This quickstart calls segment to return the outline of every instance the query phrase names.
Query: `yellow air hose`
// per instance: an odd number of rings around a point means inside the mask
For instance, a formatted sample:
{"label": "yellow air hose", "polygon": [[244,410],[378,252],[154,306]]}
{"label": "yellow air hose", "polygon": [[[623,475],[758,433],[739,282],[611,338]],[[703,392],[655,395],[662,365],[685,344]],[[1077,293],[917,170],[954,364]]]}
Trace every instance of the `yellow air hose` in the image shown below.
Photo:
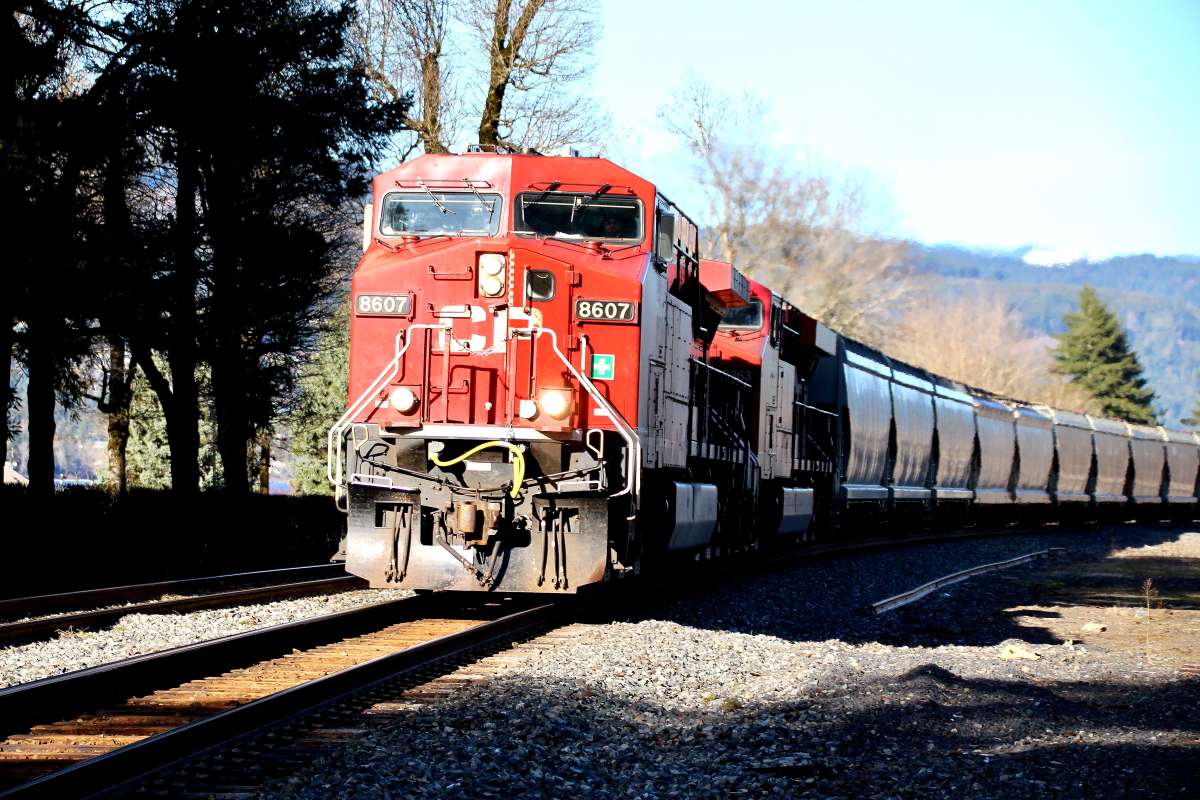
{"label": "yellow air hose", "polygon": [[434,464],[440,467],[448,467],[465,460],[479,451],[493,447],[501,447],[509,449],[514,455],[514,477],[511,497],[515,499],[518,495],[524,476],[525,468],[523,455],[517,445],[509,442],[493,441],[477,446],[459,456],[448,461],[442,461],[435,453],[432,459]]}

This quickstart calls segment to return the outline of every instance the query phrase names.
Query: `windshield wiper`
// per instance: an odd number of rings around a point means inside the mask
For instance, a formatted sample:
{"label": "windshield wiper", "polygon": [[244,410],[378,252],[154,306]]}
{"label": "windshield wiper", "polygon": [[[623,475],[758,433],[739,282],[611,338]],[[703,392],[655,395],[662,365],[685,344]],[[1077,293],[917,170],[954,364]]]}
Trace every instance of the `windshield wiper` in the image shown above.
{"label": "windshield wiper", "polygon": [[487,200],[480,194],[470,179],[464,178],[463,181],[479,201],[489,211],[489,222],[493,213],[494,202],[493,200],[493,205],[489,205]]}
{"label": "windshield wiper", "polygon": [[522,200],[522,211],[539,203],[547,197],[551,192],[556,190],[561,184],[561,182],[555,181],[548,186],[548,188],[535,198],[531,200],[525,199]]}
{"label": "windshield wiper", "polygon": [[612,188],[612,185],[604,184],[595,192],[583,199],[576,198],[576,205],[573,212],[582,210],[598,199]]}
{"label": "windshield wiper", "polygon": [[421,178],[417,178],[417,183],[422,190],[426,193],[437,207],[444,213],[456,214],[457,213],[448,208],[439,201],[425,184]]}

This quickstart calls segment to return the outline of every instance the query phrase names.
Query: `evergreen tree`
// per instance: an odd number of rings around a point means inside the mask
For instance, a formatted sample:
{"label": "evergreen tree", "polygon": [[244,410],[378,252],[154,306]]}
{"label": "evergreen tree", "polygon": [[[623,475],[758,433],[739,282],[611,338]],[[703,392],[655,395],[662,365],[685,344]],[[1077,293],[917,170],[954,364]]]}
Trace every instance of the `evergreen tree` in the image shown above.
{"label": "evergreen tree", "polygon": [[1100,405],[1104,414],[1140,424],[1157,424],[1151,403],[1155,393],[1146,386],[1147,381],[1142,375],[1143,370],[1136,353],[1129,345],[1127,334],[1113,310],[1101,301],[1092,287],[1085,285],[1081,291],[1078,309],[1063,316],[1068,329],[1058,337],[1059,345],[1054,351],[1058,369],[1092,394]]}
{"label": "evergreen tree", "polygon": [[[369,190],[373,156],[400,123],[409,101],[372,102],[344,37],[353,15],[353,6],[289,0],[168,0],[138,5],[119,25],[130,54],[121,84],[129,109],[144,110],[146,152],[162,155],[164,183],[174,187],[173,214],[156,221],[147,249],[162,256],[152,283],[161,296],[147,305],[144,334],[131,338],[135,362],[161,401],[172,464],[172,488],[193,491],[203,474],[201,388],[194,377],[207,368],[224,488],[249,491],[247,445],[269,430],[289,401],[294,371],[316,336],[321,310],[341,276],[346,208]],[[151,353],[164,356],[162,370]]]}
{"label": "evergreen tree", "polygon": [[349,346],[349,300],[348,296],[338,307],[321,337],[311,362],[300,380],[300,400],[290,419],[289,449],[293,458],[293,490],[299,494],[332,494],[332,488],[326,477],[327,435],[330,428],[341,416],[347,405]]}
{"label": "evergreen tree", "polygon": [[[130,384],[129,433],[125,462],[128,485],[139,488],[168,489],[172,487],[172,464],[165,415],[159,395],[153,390],[143,371],[137,371]],[[202,393],[200,400],[198,425],[199,435],[198,461],[197,465],[199,488],[206,490],[222,488],[223,478],[216,448],[216,422],[208,399],[210,382],[207,367],[201,367],[196,373],[196,384]],[[164,359],[156,358],[157,366],[160,370],[166,369]]]}
{"label": "evergreen tree", "polygon": [[[1200,428],[1200,397],[1198,397],[1193,408],[1191,415],[1188,417],[1181,419],[1182,424],[1196,428]],[[1200,373],[1196,376],[1200,379]]]}

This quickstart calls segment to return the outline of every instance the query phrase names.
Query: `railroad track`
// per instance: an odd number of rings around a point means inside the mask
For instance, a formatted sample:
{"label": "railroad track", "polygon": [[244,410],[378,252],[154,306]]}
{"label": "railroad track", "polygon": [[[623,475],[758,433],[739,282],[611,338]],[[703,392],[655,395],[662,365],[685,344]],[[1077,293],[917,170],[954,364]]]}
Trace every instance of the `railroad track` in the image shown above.
{"label": "railroad track", "polygon": [[[946,537],[919,535],[816,545],[781,556],[750,562],[706,565],[684,578],[631,582],[623,590],[548,600],[540,596],[424,595],[269,628],[68,674],[0,691],[0,778],[0,798],[115,796],[134,790],[175,797],[238,796],[397,715],[465,684],[481,680],[504,665],[509,648],[533,640],[540,648],[568,638],[581,616],[609,617],[631,602],[644,605],[758,571],[831,555]],[[1010,535],[1018,531],[1006,530],[957,535]]]}
{"label": "railroad track", "polygon": [[[312,566],[118,587],[0,601],[0,618],[38,614],[49,614],[68,609],[141,600],[146,601],[97,609],[0,624],[0,643],[49,636],[64,630],[84,630],[111,624],[127,614],[167,614],[264,602],[329,591],[344,591],[367,587],[366,582],[357,577],[345,575],[342,565],[318,565]],[[185,592],[206,592],[189,597],[170,599],[153,599]],[[229,591],[212,591],[231,586],[242,586],[265,582],[270,584]]]}
{"label": "railroad track", "polygon": [[83,797],[146,777],[150,767],[171,764],[329,702],[331,698],[359,690],[373,683],[492,642],[498,637],[526,630],[538,620],[567,612],[554,603],[528,608],[538,598],[510,599],[487,596],[443,596],[421,595],[140,657],[0,691],[0,736],[0,781],[1,797]]}

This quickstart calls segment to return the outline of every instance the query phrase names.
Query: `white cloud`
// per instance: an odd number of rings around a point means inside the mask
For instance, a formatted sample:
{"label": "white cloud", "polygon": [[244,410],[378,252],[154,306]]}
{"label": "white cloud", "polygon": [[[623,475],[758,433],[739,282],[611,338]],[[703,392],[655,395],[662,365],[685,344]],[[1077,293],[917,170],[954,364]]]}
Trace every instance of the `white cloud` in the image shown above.
{"label": "white cloud", "polygon": [[1048,267],[1059,267],[1087,259],[1087,255],[1079,251],[1063,249],[1059,250],[1041,249],[1032,249],[1024,255],[1023,259],[1025,263],[1035,266]]}

